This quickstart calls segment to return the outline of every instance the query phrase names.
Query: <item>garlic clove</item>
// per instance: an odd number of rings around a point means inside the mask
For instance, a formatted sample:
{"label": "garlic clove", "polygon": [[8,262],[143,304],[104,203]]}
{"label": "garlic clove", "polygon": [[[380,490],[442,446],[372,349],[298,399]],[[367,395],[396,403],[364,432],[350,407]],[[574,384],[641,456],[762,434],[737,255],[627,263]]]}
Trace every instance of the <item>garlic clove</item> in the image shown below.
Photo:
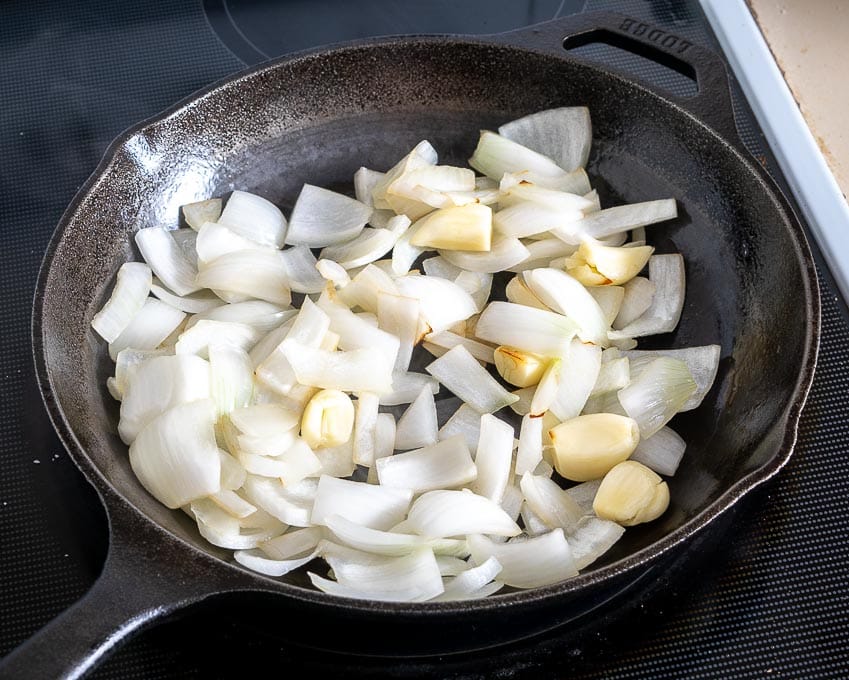
{"label": "garlic clove", "polygon": [[325,389],[318,392],[311,398],[304,409],[301,424],[301,436],[312,449],[317,449],[337,446],[347,442],[350,438],[354,422],[354,406],[349,396],[340,390]]}
{"label": "garlic clove", "polygon": [[492,236],[492,210],[488,206],[479,204],[469,204],[461,206],[438,209],[418,221],[414,227],[415,231],[410,242],[413,246],[443,250],[458,250],[476,252],[490,252]]}
{"label": "garlic clove", "polygon": [[494,351],[494,361],[496,369],[503,379],[514,386],[522,388],[536,385],[542,377],[548,365],[548,359],[541,355],[506,346],[499,346]]}
{"label": "garlic clove", "polygon": [[554,465],[559,474],[568,479],[580,482],[600,478],[616,465],[627,459],[635,449],[639,441],[639,428],[635,420],[628,417],[610,413],[598,413],[579,416],[567,420],[552,428],[549,433],[554,449]]}
{"label": "garlic clove", "polygon": [[628,460],[618,464],[608,471],[600,485],[593,502],[593,509],[598,517],[616,522],[623,526],[632,526],[657,519],[667,509],[670,499],[668,485],[651,469],[640,463]]}

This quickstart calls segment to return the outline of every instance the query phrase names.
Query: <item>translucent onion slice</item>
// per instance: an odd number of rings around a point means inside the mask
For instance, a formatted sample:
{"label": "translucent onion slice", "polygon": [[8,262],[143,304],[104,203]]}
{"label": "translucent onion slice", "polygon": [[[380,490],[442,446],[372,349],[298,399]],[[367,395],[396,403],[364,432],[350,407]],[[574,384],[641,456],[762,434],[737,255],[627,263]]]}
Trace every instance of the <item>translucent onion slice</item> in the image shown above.
{"label": "translucent onion slice", "polygon": [[443,350],[438,356],[459,345],[464,346],[476,359],[491,364],[495,363],[494,350],[492,346],[458,335],[449,331],[444,331],[437,333],[430,333],[424,337],[424,344],[427,349],[428,345],[437,347]]}
{"label": "translucent onion slice", "polygon": [[186,354],[193,354],[204,358],[208,358],[208,348],[213,343],[222,346],[236,347],[247,352],[254,346],[261,336],[261,332],[248,324],[203,319],[181,334],[175,346],[175,353],[179,355]]}
{"label": "translucent onion slice", "polygon": [[374,186],[372,190],[373,205],[377,208],[384,209],[391,207],[386,195],[388,188],[401,176],[415,169],[429,165],[435,165],[438,160],[438,153],[426,139],[416,145],[409,153],[391,168],[384,175]]}
{"label": "translucent onion slice", "polygon": [[214,198],[182,205],[182,210],[185,220],[189,227],[196,231],[200,229],[203,224],[207,222],[217,222],[221,214],[223,202],[221,198]]}
{"label": "translucent onion slice", "polygon": [[132,379],[136,370],[142,363],[151,358],[165,355],[168,351],[163,349],[151,350],[137,350],[132,348],[128,348],[118,353],[115,362],[115,369],[114,384],[120,396],[124,394],[129,383]]}
{"label": "translucent onion slice", "polygon": [[272,559],[285,560],[301,556],[312,551],[323,537],[323,531],[317,527],[290,530],[279,536],[261,543],[258,547],[265,555]]}
{"label": "translucent onion slice", "polygon": [[501,135],[541,154],[550,155],[555,162],[567,172],[586,166],[592,139],[592,131],[589,110],[585,107],[560,107],[530,114],[501,126],[498,131]]}
{"label": "translucent onion slice", "polygon": [[210,367],[208,362],[195,356],[176,356],[170,355],[151,358],[137,365],[127,381],[121,406],[118,430],[124,443],[132,443],[143,428],[166,411],[178,405],[200,400],[204,400],[210,397]]}
{"label": "translucent onion slice", "polygon": [[477,313],[477,307],[471,295],[454,282],[436,277],[418,276],[406,276],[395,281],[402,296],[419,299],[421,315],[432,331],[437,332],[446,330],[458,322],[464,320]]}
{"label": "translucent onion slice", "polygon": [[550,529],[563,528],[568,534],[574,528],[584,513],[578,504],[555,482],[547,477],[535,475],[530,472],[525,472],[521,478],[520,485],[525,501],[538,518]]}
{"label": "translucent onion slice", "polygon": [[480,433],[475,462],[477,469],[477,477],[470,488],[474,492],[491,500],[500,505],[509,482],[511,474],[514,433],[512,426],[490,414],[483,414],[480,419]]}
{"label": "translucent onion slice", "polygon": [[361,232],[371,216],[372,208],[350,197],[314,185],[304,184],[293,209],[285,242],[291,245],[304,245],[313,248],[329,246],[345,242],[354,238]]}
{"label": "translucent onion slice", "polygon": [[578,329],[576,322],[560,314],[533,308],[518,304],[497,301],[489,304],[478,320],[475,330],[476,337],[497,345],[504,345],[547,356],[557,356],[568,346]]}
{"label": "translucent onion slice", "polygon": [[526,536],[531,537],[539,536],[549,532],[550,528],[533,510],[527,501],[523,501],[520,511],[520,515],[525,530],[524,534],[517,538],[517,542],[521,540],[526,540]]}
{"label": "translucent onion slice", "polygon": [[320,461],[322,465],[320,474],[340,478],[350,477],[356,469],[356,464],[353,460],[353,437],[346,442],[335,447],[331,447],[316,449],[314,453]]}
{"label": "translucent onion slice", "polygon": [[[476,533],[504,536],[515,536],[521,533],[520,527],[502,510],[500,506],[489,499],[465,489],[460,491],[452,490],[435,490],[424,493],[414,502],[407,515],[407,523],[418,534],[435,538],[453,537]],[[485,558],[478,561],[483,562]]]}
{"label": "translucent onion slice", "polygon": [[450,263],[444,258],[440,256],[436,256],[425,259],[422,263],[422,268],[427,276],[434,276],[454,281],[464,270]]}
{"label": "translucent onion slice", "polygon": [[295,309],[284,309],[269,302],[258,300],[250,300],[244,302],[220,305],[209,310],[194,315],[188,322],[189,327],[202,320],[209,320],[225,322],[232,322],[248,325],[260,332],[267,333],[278,327],[287,320],[294,317],[299,311]]}
{"label": "translucent onion slice", "polygon": [[150,292],[160,300],[179,310],[192,314],[202,313],[221,306],[224,304],[221,298],[210,291],[204,290],[185,296],[180,296],[176,295],[162,286],[156,279],[150,284]]}
{"label": "translucent onion slice", "polygon": [[364,348],[343,352],[335,352],[315,348],[287,339],[282,343],[279,348],[291,366],[299,383],[324,389],[335,389],[352,392],[374,392],[379,394],[392,391],[392,369],[394,357],[388,359],[376,348]]}
{"label": "translucent onion slice", "polygon": [[438,427],[436,406],[433,393],[429,386],[424,386],[419,394],[397,421],[394,449],[405,451],[429,446],[436,443]]}
{"label": "translucent onion slice", "polygon": [[501,237],[492,239],[491,247],[488,252],[478,252],[458,250],[441,250],[440,255],[456,266],[469,271],[487,273],[494,273],[507,270],[528,258],[529,252],[519,239],[511,237]]}
{"label": "translucent onion slice", "polygon": [[597,479],[579,483],[564,490],[581,509],[584,515],[590,515],[594,514],[592,504],[601,482],[601,479]]}
{"label": "translucent onion slice", "polygon": [[587,287],[588,291],[596,301],[602,310],[607,325],[610,326],[618,314],[624,297],[624,287],[613,285],[608,285],[604,286]]}
{"label": "translucent onion slice", "polygon": [[464,346],[458,345],[427,366],[426,370],[464,402],[482,414],[495,412],[519,399],[509,392],[483,368]]}
{"label": "translucent onion slice", "polygon": [[317,293],[323,290],[325,281],[316,268],[317,260],[310,249],[305,246],[295,246],[282,251],[280,256],[291,290],[301,293]]}
{"label": "translucent onion slice", "polygon": [[[301,527],[310,527],[313,502],[313,498],[297,491],[293,487],[291,491],[285,487],[282,480],[250,474],[245,480],[243,490],[248,500],[279,520],[289,525]],[[313,485],[318,484],[313,481]]]}
{"label": "translucent onion slice", "polygon": [[274,577],[280,577],[307,564],[318,556],[317,549],[305,556],[292,559],[270,559],[261,550],[253,549],[251,550],[239,550],[234,553],[234,559],[243,566],[259,573]]}
{"label": "translucent onion slice", "polygon": [[171,290],[175,293],[182,296],[187,295],[200,289],[204,285],[194,282],[198,271],[185,256],[181,249],[168,230],[160,227],[151,227],[138,230],[135,235],[135,241],[144,259],[158,278]]}
{"label": "translucent onion slice", "polygon": [[219,448],[219,458],[221,466],[221,488],[231,490],[241,489],[245,481],[247,474],[243,467],[238,462],[238,461],[223,450]]}
{"label": "translucent onion slice", "polygon": [[641,440],[630,458],[645,465],[660,475],[673,476],[676,472],[686,448],[686,443],[678,434],[668,427],[663,427],[649,437]]}
{"label": "translucent onion slice", "polygon": [[154,298],[147,298],[139,311],[114,341],[109,344],[109,354],[114,361],[122,350],[129,348],[140,350],[152,350],[158,347],[178,328],[185,318],[186,314]]}
{"label": "translucent onion slice", "polygon": [[533,471],[542,460],[543,454],[542,437],[544,418],[527,415],[523,416],[520,429],[519,442],[515,466],[515,472],[517,476],[521,476],[527,472]]}
{"label": "translucent onion slice", "polygon": [[651,305],[641,316],[620,330],[608,332],[608,337],[612,340],[641,337],[661,333],[670,332],[675,329],[680,319],[685,296],[685,273],[683,257],[679,254],[653,255],[649,261],[649,276],[656,289]]}
{"label": "translucent onion slice", "polygon": [[337,515],[327,518],[326,526],[331,530],[337,539],[346,545],[361,551],[377,555],[394,556],[399,556],[407,554],[418,548],[427,547],[431,548],[435,554],[442,554],[454,556],[464,556],[468,554],[468,550],[465,540],[451,539],[430,539],[416,535],[377,530],[357,524],[341,516]]}
{"label": "translucent onion slice", "polygon": [[210,394],[216,404],[219,415],[229,413],[235,409],[247,406],[251,399],[253,390],[253,370],[247,353],[241,348],[229,345],[212,343],[208,350],[210,378]]}
{"label": "translucent onion slice", "polygon": [[462,435],[455,436],[423,448],[379,459],[375,463],[380,484],[385,487],[411,489],[415,493],[432,490],[458,487],[474,480],[477,475],[477,470]]}
{"label": "translucent onion slice", "polygon": [[629,385],[618,392],[618,399],[626,413],[638,423],[640,431],[640,439],[650,437],[668,422],[683,406],[696,391],[697,387],[684,361],[667,357],[658,357],[650,361],[637,372],[632,365],[632,378]]}
{"label": "translucent onion slice", "polygon": [[598,239],[637,228],[672,219],[677,218],[677,205],[675,199],[662,199],[613,207],[588,214],[576,226],[580,233]]}
{"label": "translucent onion slice", "polygon": [[592,516],[582,517],[575,529],[569,536],[569,544],[576,568],[582,570],[591,564],[608,551],[621,537],[625,533],[625,528],[614,522]]}
{"label": "translucent onion slice", "polygon": [[357,273],[349,284],[337,292],[340,300],[351,308],[359,307],[366,312],[377,313],[377,298],[380,293],[399,295],[399,290],[392,276],[373,263],[365,267]]}
{"label": "translucent onion slice", "polygon": [[545,176],[557,177],[567,173],[548,157],[541,154],[496,133],[489,131],[482,131],[476,148],[469,162],[472,167],[487,176],[497,181],[506,173],[529,171]]}
{"label": "translucent onion slice", "polygon": [[524,281],[531,291],[551,309],[572,319],[578,326],[578,335],[582,340],[603,346],[608,346],[607,332],[609,327],[604,314],[599,305],[583,285],[565,272],[549,268],[542,268],[523,272]]}
{"label": "translucent onion slice", "polygon": [[578,416],[583,409],[597,381],[601,366],[601,357],[602,351],[599,346],[587,343],[583,343],[576,339],[571,344],[567,353],[562,359],[561,369],[563,378],[559,381],[556,394],[549,407],[553,414],[562,421]]}
{"label": "translucent onion slice", "polygon": [[226,254],[243,250],[271,249],[270,246],[261,244],[234,231],[223,224],[213,223],[205,223],[200,229],[197,235],[196,246],[196,255],[201,268],[206,264]]}
{"label": "translucent onion slice", "polygon": [[[336,245],[326,247],[321,252],[321,258],[334,260],[346,269],[352,269],[378,260],[392,249],[398,239],[409,224],[409,218],[401,216],[395,219],[405,219],[405,223],[390,224],[390,228],[384,228],[378,229],[367,227],[355,238]],[[398,224],[407,224],[402,229]]]}
{"label": "translucent onion slice", "polygon": [[518,588],[534,588],[556,583],[576,575],[578,571],[562,528],[550,532],[519,542],[497,543],[484,536],[477,535],[469,536],[468,540],[473,559],[480,565],[492,556],[503,566],[498,576],[499,581]]}
{"label": "translucent onion slice", "polygon": [[528,171],[509,173],[505,173],[499,184],[499,188],[507,188],[524,182],[533,184],[544,188],[581,195],[593,203],[597,204],[597,195],[593,194],[587,173],[582,167],[573,171],[557,176],[546,176]]}
{"label": "translucent onion slice", "polygon": [[332,302],[326,297],[322,295],[317,304],[327,315],[330,320],[330,330],[339,335],[339,348],[345,351],[366,348],[374,348],[385,354],[385,359],[395,365],[400,343],[397,336],[376,327],[341,303]]}
{"label": "translucent onion slice", "polygon": [[520,515],[524,500],[521,490],[515,484],[511,484],[506,487],[500,506],[516,522]]}
{"label": "translucent onion slice", "polygon": [[711,388],[717,375],[721,353],[721,347],[715,344],[711,345],[674,349],[646,350],[629,350],[624,353],[638,368],[647,361],[656,356],[663,356],[681,360],[686,364],[696,384],[697,388],[680,410],[685,411],[697,408]]}
{"label": "translucent onion slice", "polygon": [[311,516],[312,525],[325,525],[328,518],[334,515],[340,515],[355,523],[378,530],[388,530],[402,520],[407,513],[413,495],[410,489],[395,488],[368,484],[321,475],[319,481]]}
{"label": "translucent onion slice", "polygon": [[385,173],[373,170],[363,166],[356,171],[353,177],[354,190],[355,198],[362,203],[370,207],[373,207],[372,189],[385,177]]}
{"label": "translucent onion slice", "polygon": [[369,564],[344,564],[337,560],[332,566],[338,581],[334,581],[309,573],[310,580],[316,588],[332,595],[360,599],[401,602],[419,602],[431,599],[442,593],[444,589],[438,566],[432,550],[428,548],[418,548],[407,555],[399,557],[383,557]]}
{"label": "translucent onion slice", "polygon": [[502,568],[499,562],[494,557],[488,559],[478,566],[467,569],[445,583],[445,591],[433,600],[440,601],[473,599],[487,596],[501,589],[504,585],[492,583],[493,579],[499,574]]}
{"label": "translucent onion slice", "polygon": [[275,403],[267,403],[265,404],[257,404],[233,410],[230,414],[230,421],[245,435],[257,437],[279,437],[283,436],[300,426],[300,415],[295,412]]}
{"label": "translucent onion slice", "polygon": [[380,328],[396,337],[399,342],[394,368],[395,371],[406,372],[409,368],[413,350],[419,339],[418,335],[420,311],[419,299],[379,292],[377,298],[377,306],[378,324]]}
{"label": "translucent onion slice", "polygon": [[[594,204],[588,199],[580,195],[546,188],[535,184],[525,182],[513,183],[510,178],[501,181],[499,200],[499,206],[504,209],[520,204],[531,204],[561,213],[561,219],[556,223],[550,225],[549,230],[564,229],[571,229],[573,223],[579,223],[586,211],[594,210]],[[536,217],[537,222],[544,218]]]}
{"label": "translucent onion slice", "polygon": [[423,387],[427,387],[434,394],[439,393],[439,382],[429,375],[412,372],[393,372],[392,377],[392,391],[380,393],[380,405],[385,406],[394,406],[411,403],[419,394]]}
{"label": "translucent onion slice", "polygon": [[103,307],[92,319],[91,324],[94,329],[102,338],[108,342],[114,341],[128,325],[144,305],[150,291],[152,278],[151,270],[148,265],[136,262],[126,262],[118,270],[116,283],[109,299]]}
{"label": "translucent onion slice", "polygon": [[453,281],[472,296],[479,312],[483,309],[489,300],[491,292],[493,277],[492,273],[478,272],[472,272],[463,270]]}
{"label": "translucent onion slice", "polygon": [[129,453],[130,465],[141,483],[159,502],[172,509],[176,508],[219,491],[221,474],[220,462],[214,431],[216,412],[214,402],[204,399],[172,407],[147,424],[140,432],[130,447]]}
{"label": "translucent onion slice", "polygon": [[379,404],[379,398],[376,394],[365,392],[360,392],[356,404],[355,424],[353,432],[352,453],[352,459],[356,464],[370,467],[374,464],[376,448],[376,432]]}
{"label": "translucent onion slice", "polygon": [[417,231],[418,227],[415,223],[399,237],[393,247],[392,254],[392,271],[397,276],[403,276],[410,272],[410,270],[414,263],[425,250],[424,248],[412,245],[411,240]]}
{"label": "translucent onion slice", "polygon": [[285,306],[289,305],[291,301],[289,282],[281,258],[280,252],[268,249],[231,252],[221,256],[204,266],[197,276],[197,286],[241,294]]}
{"label": "translucent onion slice", "polygon": [[232,490],[224,489],[208,497],[220,507],[238,519],[243,519],[256,512],[257,508],[242,498],[239,494]]}
{"label": "translucent onion slice", "polygon": [[235,232],[258,243],[279,248],[283,246],[286,236],[287,224],[285,218],[279,208],[263,197],[243,191],[235,190],[230,196],[217,222],[223,225]]}
{"label": "translucent onion slice", "polygon": [[528,242],[523,243],[530,254],[527,259],[510,268],[509,271],[518,272],[541,267],[551,266],[552,261],[558,258],[564,257],[569,255],[575,251],[576,246],[568,244],[557,238],[545,238]]}
{"label": "translucent onion slice", "polygon": [[190,503],[190,514],[196,519],[200,534],[213,545],[234,550],[242,550],[254,548],[262,542],[283,533],[287,527],[260,509],[248,517],[240,520],[232,517],[209,499],[203,498]]}
{"label": "translucent onion slice", "polygon": [[627,386],[630,381],[630,367],[628,357],[621,357],[606,362],[603,360],[594,386],[590,394],[591,397],[610,392],[617,391]]}
{"label": "translucent onion slice", "polygon": [[637,276],[624,285],[624,296],[619,311],[612,324],[614,329],[620,330],[626,327],[645,313],[650,307],[656,291],[656,285],[645,277]]}
{"label": "translucent onion slice", "polygon": [[439,440],[444,440],[459,434],[462,435],[472,455],[475,456],[479,441],[481,425],[481,414],[467,404],[461,404],[459,408],[455,410],[451,416],[440,429],[438,433]]}

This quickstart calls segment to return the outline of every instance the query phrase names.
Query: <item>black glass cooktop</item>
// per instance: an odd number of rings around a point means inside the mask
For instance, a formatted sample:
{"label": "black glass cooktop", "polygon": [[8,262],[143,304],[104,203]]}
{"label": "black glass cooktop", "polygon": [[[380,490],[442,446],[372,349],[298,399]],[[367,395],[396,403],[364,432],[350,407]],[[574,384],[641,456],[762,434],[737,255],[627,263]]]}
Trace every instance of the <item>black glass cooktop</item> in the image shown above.
{"label": "black glass cooktop", "polygon": [[[385,34],[495,33],[582,11],[612,9],[661,25],[694,42],[716,46],[696,1],[586,0],[346,1],[340,0],[176,0],[125,2],[8,0],[0,4],[0,164],[3,315],[0,426],[0,654],[7,653],[82,595],[98,576],[106,550],[106,520],[97,498],[54,437],[34,381],[29,334],[32,295],[41,258],[60,215],[116,134],[202,87],[259,61],[322,44]],[[231,606],[206,607],[144,631],[93,672],[95,679],[237,677],[252,668],[287,676],[497,678],[846,677],[849,640],[849,466],[847,384],[849,337],[844,304],[822,269],[823,321],[819,369],[802,421],[796,454],[780,476],[737,508],[723,537],[694,545],[695,556],[682,565],[670,564],[625,601],[601,608],[587,623],[480,655],[438,658],[425,661],[366,659],[304,650],[250,624],[246,612]],[[694,84],[677,74],[605,48],[588,46],[584,56],[607,62],[684,95]],[[738,127],[750,150],[774,171],[770,154],[740,95],[735,91]]]}

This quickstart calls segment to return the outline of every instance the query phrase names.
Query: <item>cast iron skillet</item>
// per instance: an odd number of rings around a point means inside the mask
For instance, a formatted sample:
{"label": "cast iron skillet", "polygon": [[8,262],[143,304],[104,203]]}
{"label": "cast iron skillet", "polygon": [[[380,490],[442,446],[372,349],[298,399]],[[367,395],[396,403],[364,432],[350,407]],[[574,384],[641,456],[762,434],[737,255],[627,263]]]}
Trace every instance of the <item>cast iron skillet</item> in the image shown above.
{"label": "cast iron skillet", "polygon": [[[803,232],[783,196],[744,150],[735,130],[724,63],[710,52],[669,33],[618,15],[579,15],[506,34],[480,37],[413,37],[370,40],[307,53],[267,64],[209,89],[121,136],[70,206],[54,234],[41,272],[34,306],[34,352],[41,389],[49,414],[70,454],[101,496],[109,517],[110,547],[103,573],[87,595],[12,654],[1,667],[5,677],[79,676],[140,627],[214,595],[237,593],[274,613],[282,634],[360,653],[422,655],[477,649],[522,638],[585,615],[610,597],[622,597],[647,578],[749,491],[775,474],[788,459],[795,441],[798,418],[813,376],[819,325],[819,302],[815,272]],[[385,604],[338,599],[311,590],[302,571],[277,581],[247,572],[202,541],[186,517],[160,506],[137,484],[116,431],[117,409],[103,387],[113,367],[88,323],[110,290],[116,269],[132,255],[132,231],[158,224],[177,225],[180,204],[244,187],[289,207],[301,184],[345,185],[360,164],[385,169],[423,137],[432,141],[445,162],[462,163],[471,152],[479,130],[548,106],[589,105],[595,131],[589,171],[605,205],[672,196],[679,200],[680,218],[651,228],[651,241],[662,251],[684,252],[688,277],[687,304],[678,330],[661,340],[664,347],[721,343],[723,359],[717,383],[702,406],[675,421],[690,446],[680,471],[671,481],[673,503],[662,520],[631,531],[611,554],[584,574],[564,583],[468,603]],[[681,100],[567,54],[564,39],[570,45],[594,41],[613,43],[691,74],[699,84],[698,95]]]}

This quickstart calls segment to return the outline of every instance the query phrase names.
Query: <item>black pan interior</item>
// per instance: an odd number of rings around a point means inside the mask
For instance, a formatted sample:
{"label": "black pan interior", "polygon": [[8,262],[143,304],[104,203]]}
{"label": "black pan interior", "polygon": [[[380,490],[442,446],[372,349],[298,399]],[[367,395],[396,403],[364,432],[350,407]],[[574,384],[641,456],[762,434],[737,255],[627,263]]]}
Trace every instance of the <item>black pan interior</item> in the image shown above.
{"label": "black pan interior", "polygon": [[[680,471],[671,481],[673,505],[661,521],[628,532],[619,546],[594,570],[641,551],[698,516],[737,483],[774,460],[784,434],[783,419],[798,395],[797,382],[809,349],[810,290],[802,254],[782,204],[738,152],[676,106],[625,80],[557,55],[462,40],[421,39],[372,43],[320,53],[271,66],[213,91],[127,137],[63,220],[43,289],[42,337],[51,395],[64,420],[65,436],[78,442],[77,461],[101,477],[150,520],[199,549],[230,559],[204,542],[183,515],[160,506],[135,482],[124,446],[116,436],[117,406],[105,391],[105,379],[113,370],[104,346],[89,329],[89,321],[110,291],[116,269],[132,254],[132,231],[152,225],[177,225],[179,205],[239,188],[255,191],[288,208],[304,181],[326,186],[348,186],[359,165],[385,170],[422,138],[432,141],[444,162],[464,164],[474,146],[479,131],[530,112],[554,106],[585,105],[591,109],[595,140],[588,170],[606,205],[674,196],[679,202],[679,219],[649,228],[649,241],[661,251],[684,253],[689,286],[684,314],[676,332],[644,344],[671,347],[720,343],[723,363],[715,386],[702,406],[672,423],[689,443]],[[294,573],[283,581],[304,586],[304,575]]]}

